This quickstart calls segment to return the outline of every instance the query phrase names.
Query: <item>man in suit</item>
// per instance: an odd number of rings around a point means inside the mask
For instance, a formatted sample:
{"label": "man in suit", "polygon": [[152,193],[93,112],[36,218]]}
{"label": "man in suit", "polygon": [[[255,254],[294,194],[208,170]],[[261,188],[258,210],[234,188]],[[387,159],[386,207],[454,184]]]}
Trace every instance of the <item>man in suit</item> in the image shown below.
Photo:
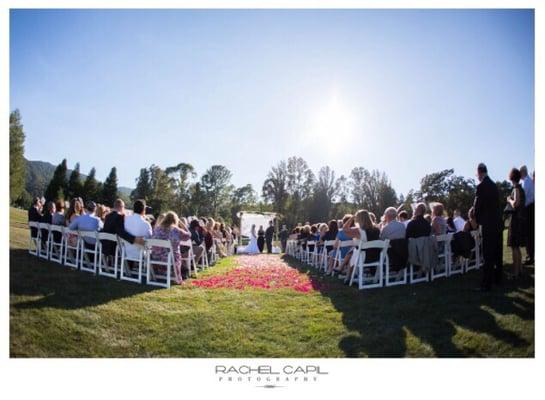
{"label": "man in suit", "polygon": [[273,224],[273,220],[269,222],[269,227],[266,229],[265,236],[266,241],[267,253],[272,253],[272,244],[273,238],[275,231]]}
{"label": "man in suit", "polygon": [[501,284],[502,270],[501,254],[502,248],[502,242],[500,242],[500,236],[502,232],[501,225],[501,212],[499,202],[499,193],[496,184],[489,178],[486,165],[482,163],[477,166],[477,175],[479,182],[476,189],[476,196],[474,202],[475,215],[477,222],[482,228],[483,252],[484,261],[483,270],[483,275],[480,287],[480,291],[489,291],[494,283]]}
{"label": "man in suit", "polygon": [[[132,244],[144,245],[144,237],[136,237],[127,232],[124,227],[125,205],[122,199],[117,199],[114,203],[113,211],[106,216],[102,232],[116,234],[123,239]],[[117,245],[113,242],[104,240],[102,244],[103,252],[106,256],[113,256]]]}

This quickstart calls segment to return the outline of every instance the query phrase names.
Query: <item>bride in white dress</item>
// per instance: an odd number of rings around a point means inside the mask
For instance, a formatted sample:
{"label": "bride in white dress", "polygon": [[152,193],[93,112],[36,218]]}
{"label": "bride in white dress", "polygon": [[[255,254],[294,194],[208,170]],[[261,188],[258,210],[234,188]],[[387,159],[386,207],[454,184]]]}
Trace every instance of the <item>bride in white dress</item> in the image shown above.
{"label": "bride in white dress", "polygon": [[245,253],[250,254],[256,254],[260,253],[257,243],[257,236],[255,228],[255,224],[253,224],[251,228],[250,237],[250,241],[248,245],[246,246]]}

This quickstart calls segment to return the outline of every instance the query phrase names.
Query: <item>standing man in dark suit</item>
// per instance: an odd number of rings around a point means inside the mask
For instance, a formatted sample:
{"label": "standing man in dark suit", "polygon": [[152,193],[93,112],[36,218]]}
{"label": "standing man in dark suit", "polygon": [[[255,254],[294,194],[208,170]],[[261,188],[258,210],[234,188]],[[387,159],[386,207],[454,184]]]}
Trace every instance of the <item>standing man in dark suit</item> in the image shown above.
{"label": "standing man in dark suit", "polygon": [[484,260],[483,271],[483,275],[480,288],[481,291],[489,291],[494,283],[501,284],[502,271],[501,254],[502,246],[499,239],[502,232],[501,227],[501,212],[499,202],[499,193],[496,184],[489,178],[486,165],[482,163],[477,167],[477,176],[480,183],[477,185],[474,203],[475,214],[477,222],[482,228],[483,252]]}
{"label": "standing man in dark suit", "polygon": [[[132,244],[144,245],[144,237],[136,237],[127,232],[124,227],[125,205],[122,199],[116,199],[114,203],[114,209],[106,216],[102,232],[116,234],[123,239]],[[113,242],[104,240],[102,244],[103,248],[103,253],[108,256],[113,256],[117,245]]]}
{"label": "standing man in dark suit", "polygon": [[266,241],[267,253],[272,253],[272,244],[273,238],[275,231],[273,224],[273,220],[269,222],[269,227],[266,229],[265,236]]}

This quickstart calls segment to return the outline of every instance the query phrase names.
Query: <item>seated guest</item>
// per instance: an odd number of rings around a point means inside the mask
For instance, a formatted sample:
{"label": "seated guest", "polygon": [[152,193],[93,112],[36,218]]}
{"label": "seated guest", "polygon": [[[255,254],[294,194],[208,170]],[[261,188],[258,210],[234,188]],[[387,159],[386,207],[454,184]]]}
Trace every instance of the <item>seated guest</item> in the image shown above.
{"label": "seated guest", "polygon": [[[335,261],[336,256],[338,251],[340,251],[340,259],[343,260],[351,249],[350,247],[339,247],[342,241],[347,241],[351,240],[351,237],[347,235],[343,228],[337,232],[335,240],[334,248],[329,255],[330,258],[327,273],[328,274],[332,273]],[[351,214],[346,214],[343,218],[342,223],[343,223],[342,227],[349,221],[353,226],[354,222],[353,215]]]}
{"label": "seated guest", "polygon": [[[337,221],[333,219],[329,221],[328,227],[324,234],[321,237],[321,241],[320,239],[321,244],[325,244],[326,241],[329,241],[336,240],[338,231],[338,226]],[[328,254],[333,250],[334,246],[328,245],[327,244],[326,249],[326,250]]]}
{"label": "seated guest", "polygon": [[462,219],[461,213],[459,209],[455,209],[457,210],[454,210],[454,217],[453,221],[456,228],[456,232],[462,231],[464,228],[466,222],[463,217]]}
{"label": "seated guest", "polygon": [[97,204],[96,216],[104,222],[106,214],[107,214],[107,208],[105,205],[101,204]]}
{"label": "seated guest", "polygon": [[446,220],[447,228],[447,233],[456,233],[457,231],[454,221],[452,217],[448,217]]}
{"label": "seated guest", "polygon": [[446,220],[443,215],[444,213],[444,206],[440,203],[435,203],[432,207],[432,223],[431,221],[432,234],[437,235],[435,236],[443,235],[447,233],[447,225]]}
{"label": "seated guest", "polygon": [[300,232],[298,240],[304,251],[306,251],[306,250],[307,244],[306,246],[307,241],[311,240],[311,233],[310,226],[308,225],[304,225],[306,226],[303,226]]}
{"label": "seated guest", "polygon": [[[70,202],[67,210],[65,216],[65,224],[67,228],[77,218],[83,214],[83,205],[77,198],[73,198]],[[77,242],[77,234],[69,234],[66,239],[68,245],[72,247],[76,246]]]}
{"label": "seated guest", "polygon": [[[72,221],[69,226],[69,229],[73,230],[90,231],[99,231],[102,229],[103,225],[102,221],[95,215],[96,205],[93,201],[89,201],[86,205],[86,213],[79,216]],[[94,247],[96,240],[93,238],[84,237],[85,245],[88,249]]]}
{"label": "seated guest", "polygon": [[[146,204],[144,200],[139,199],[134,202],[133,207],[133,214],[129,216],[124,216],[124,227],[125,231],[134,237],[149,238],[152,236],[152,227],[145,217]],[[142,246],[138,244],[129,244],[126,248],[126,254],[128,258],[137,259],[141,253]]]}
{"label": "seated guest", "polygon": [[203,249],[202,245],[204,241],[204,238],[201,233],[200,227],[200,223],[198,219],[193,219],[189,225],[189,231],[191,235],[191,240],[193,245],[192,250],[195,257],[195,263],[199,263],[203,253]]}
{"label": "seated guest", "polygon": [[[48,201],[45,206],[45,209],[41,218],[41,223],[50,224],[52,224],[52,218],[56,211],[56,207],[54,202],[50,201]],[[47,242],[49,235],[49,230],[47,229],[41,229],[42,245],[43,246],[47,247]]]}
{"label": "seated guest", "polygon": [[[183,279],[187,278],[189,269],[186,265],[182,270],[182,258],[180,250],[180,242],[188,240],[191,238],[191,234],[186,230],[179,228],[179,219],[176,213],[172,211],[169,211],[157,221],[153,234],[151,238],[163,240],[169,240],[173,251],[175,278],[176,283],[181,284],[183,283]],[[168,249],[152,247],[152,259],[163,261],[167,261],[168,253]]]}
{"label": "seated guest", "polygon": [[408,224],[406,230],[406,238],[416,238],[424,236],[431,236],[431,226],[429,222],[424,218],[426,211],[426,205],[423,203],[419,203],[416,207],[414,213],[414,217]]}
{"label": "seated guest", "polygon": [[468,213],[468,221],[465,222],[463,230],[465,232],[469,232],[473,231],[478,230],[479,226],[476,220],[475,213],[475,208],[471,207]]}
{"label": "seated guest", "polygon": [[[371,219],[371,213],[366,210],[359,210],[351,219],[345,222],[342,230],[348,237],[359,240],[363,242],[377,240],[379,240],[380,232]],[[358,258],[357,249],[355,249],[348,263],[348,269],[345,280],[345,284],[349,284],[350,278],[354,267]],[[380,253],[377,249],[368,249],[365,256],[366,262],[372,262],[377,260]],[[394,212],[391,218],[395,219],[396,210],[392,208]]]}
{"label": "seated guest", "polygon": [[55,204],[56,212],[53,214],[51,223],[55,225],[60,225],[64,226],[65,224],[65,205],[64,201],[60,200],[56,200],[58,201]]}
{"label": "seated guest", "polygon": [[[142,236],[136,237],[125,230],[125,205],[123,199],[116,199],[113,206],[113,210],[106,215],[102,232],[119,235],[118,236],[131,244],[144,245],[144,240]],[[102,249],[104,254],[108,256],[114,256],[117,244],[113,242],[104,240],[102,243]]]}
{"label": "seated guest", "polygon": [[405,228],[408,224],[410,220],[409,221],[409,216],[407,212],[403,210],[398,213],[398,221],[404,224],[405,226]]}
{"label": "seated guest", "polygon": [[432,217],[431,214],[426,214],[425,213],[424,218],[431,226],[432,221]]}
{"label": "seated guest", "polygon": [[[31,222],[41,222],[42,214],[42,209],[41,200],[39,197],[35,197],[33,200],[32,204],[28,211],[28,221]],[[31,231],[31,235],[34,237],[38,236],[37,235],[37,229],[32,227]]]}
{"label": "seated guest", "polygon": [[397,210],[393,207],[388,207],[385,211],[383,216],[384,220],[383,226],[380,235],[380,240],[390,239],[388,240],[400,239],[405,238],[406,230],[405,225],[401,222],[396,220],[397,214]]}

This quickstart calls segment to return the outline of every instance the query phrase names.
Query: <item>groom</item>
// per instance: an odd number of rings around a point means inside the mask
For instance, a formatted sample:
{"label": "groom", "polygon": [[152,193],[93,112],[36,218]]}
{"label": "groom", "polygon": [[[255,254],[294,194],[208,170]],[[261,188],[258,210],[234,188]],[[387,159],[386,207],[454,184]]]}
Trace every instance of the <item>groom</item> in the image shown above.
{"label": "groom", "polygon": [[269,227],[266,229],[265,236],[267,251],[268,254],[272,253],[272,243],[273,237],[275,230],[274,231],[273,221],[269,221]]}

